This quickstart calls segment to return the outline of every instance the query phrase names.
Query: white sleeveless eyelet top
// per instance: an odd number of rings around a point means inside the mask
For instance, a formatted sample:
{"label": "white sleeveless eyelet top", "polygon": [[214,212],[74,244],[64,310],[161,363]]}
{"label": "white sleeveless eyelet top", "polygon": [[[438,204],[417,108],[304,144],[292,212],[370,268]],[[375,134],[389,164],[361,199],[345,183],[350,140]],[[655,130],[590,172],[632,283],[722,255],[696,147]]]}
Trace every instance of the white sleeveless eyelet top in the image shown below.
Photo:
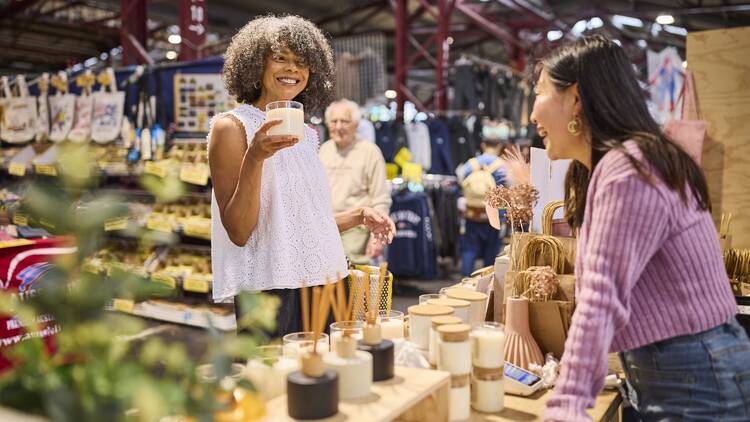
{"label": "white sleeveless eyelet top", "polygon": [[[259,219],[256,227],[245,246],[239,247],[232,243],[222,223],[216,198],[212,190],[212,245],[213,297],[215,301],[226,301],[242,291],[252,292],[273,289],[300,288],[304,286],[320,285],[347,274],[347,264],[341,240],[333,215],[330,187],[324,168],[318,156],[319,142],[315,131],[306,126],[304,139],[292,147],[280,150],[264,162],[262,173]],[[249,146],[257,129],[265,120],[265,113],[251,105],[243,105],[229,112],[244,125]]]}

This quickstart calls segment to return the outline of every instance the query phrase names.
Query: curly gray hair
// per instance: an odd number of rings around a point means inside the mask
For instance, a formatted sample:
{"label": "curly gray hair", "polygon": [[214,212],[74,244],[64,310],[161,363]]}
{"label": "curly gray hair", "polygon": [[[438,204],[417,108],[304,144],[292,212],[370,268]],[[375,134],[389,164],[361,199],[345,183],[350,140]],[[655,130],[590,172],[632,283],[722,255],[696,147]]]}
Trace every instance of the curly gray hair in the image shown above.
{"label": "curly gray hair", "polygon": [[266,57],[272,52],[279,52],[285,48],[289,49],[309,67],[310,75],[307,86],[295,99],[305,105],[306,111],[314,114],[322,111],[332,98],[335,71],[332,48],[320,29],[309,21],[298,16],[276,16],[270,15],[257,18],[248,23],[235,34],[224,55],[224,65],[222,76],[226,89],[242,103],[252,103],[260,97],[262,80]]}

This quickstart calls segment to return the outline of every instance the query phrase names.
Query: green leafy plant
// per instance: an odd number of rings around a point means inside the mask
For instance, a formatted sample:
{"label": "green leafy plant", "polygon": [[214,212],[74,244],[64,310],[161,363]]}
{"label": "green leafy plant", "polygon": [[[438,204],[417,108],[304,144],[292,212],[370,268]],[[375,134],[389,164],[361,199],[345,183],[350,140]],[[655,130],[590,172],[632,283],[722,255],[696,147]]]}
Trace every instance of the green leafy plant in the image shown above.
{"label": "green leafy plant", "polygon": [[[225,335],[210,326],[208,353],[199,359],[189,356],[184,345],[153,336],[133,342],[145,328],[144,321],[133,316],[104,310],[116,297],[135,301],[172,294],[168,287],[127,271],[114,271],[107,275],[83,271],[84,261],[105,243],[104,221],[126,214],[126,209],[118,197],[96,193],[96,178],[88,163],[94,162],[85,146],[66,147],[61,156],[60,177],[34,181],[27,189],[23,209],[37,221],[45,220],[59,232],[74,235],[78,252],[55,261],[56,266],[37,282],[35,294],[23,300],[19,295],[0,293],[0,314],[15,315],[28,333],[38,332],[51,316],[57,325],[46,329],[60,330],[55,336],[55,352],[49,355],[41,338],[31,338],[2,351],[16,363],[12,370],[0,375],[0,405],[30,413],[43,415],[54,421],[116,421],[120,420],[157,421],[168,415],[188,415],[197,420],[211,421],[215,412],[228,405],[216,400],[218,392],[231,390],[237,386],[226,382],[233,361],[247,358],[259,342],[264,340],[262,333],[274,329],[277,300],[263,295],[244,295],[239,299],[244,309],[253,309],[240,323],[252,333],[245,336]],[[164,194],[172,199],[180,181],[147,179],[147,185],[158,196]],[[216,377],[202,380],[195,372],[199,363],[212,363]],[[133,239],[146,245],[154,240],[140,233]],[[239,386],[251,390],[252,386],[243,380]]]}

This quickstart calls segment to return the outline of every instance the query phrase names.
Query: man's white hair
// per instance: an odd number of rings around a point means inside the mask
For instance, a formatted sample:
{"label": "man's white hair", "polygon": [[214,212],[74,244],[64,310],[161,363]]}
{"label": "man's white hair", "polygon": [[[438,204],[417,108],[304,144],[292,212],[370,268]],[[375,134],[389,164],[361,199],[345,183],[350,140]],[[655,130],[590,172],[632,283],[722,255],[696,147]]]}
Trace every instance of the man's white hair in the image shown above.
{"label": "man's white hair", "polygon": [[348,107],[350,111],[350,116],[353,122],[359,122],[361,117],[361,113],[359,105],[355,102],[348,99],[342,99],[332,102],[326,109],[325,114],[325,118],[326,122],[330,121],[330,116],[334,107],[339,105],[343,105]]}

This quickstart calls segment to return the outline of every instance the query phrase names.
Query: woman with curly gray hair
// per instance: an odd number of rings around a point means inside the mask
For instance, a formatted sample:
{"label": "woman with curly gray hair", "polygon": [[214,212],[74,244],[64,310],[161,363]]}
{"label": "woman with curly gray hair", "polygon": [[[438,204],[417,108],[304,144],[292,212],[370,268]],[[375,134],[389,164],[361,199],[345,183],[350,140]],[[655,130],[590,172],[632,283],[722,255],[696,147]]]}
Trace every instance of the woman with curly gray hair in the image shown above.
{"label": "woman with curly gray hair", "polygon": [[[362,224],[383,242],[391,242],[395,228],[388,216],[370,208],[360,208],[333,215],[330,190],[324,169],[318,157],[319,141],[315,131],[306,126],[303,139],[292,136],[268,134],[270,128],[281,123],[279,119],[267,119],[264,111],[267,104],[275,101],[294,100],[303,103],[307,112],[320,112],[330,102],[334,73],[333,55],[327,39],[313,23],[296,16],[266,16],[251,21],[234,36],[225,54],[223,78],[227,90],[243,104],[238,108],[216,116],[212,121],[208,138],[209,162],[213,184],[212,203],[212,244],[213,298],[218,301],[230,300],[241,291],[264,291],[279,297],[281,302],[277,318],[277,335],[301,330],[299,289],[304,286],[320,285],[347,275],[347,266],[339,232]],[[238,322],[243,311],[236,305]]]}

